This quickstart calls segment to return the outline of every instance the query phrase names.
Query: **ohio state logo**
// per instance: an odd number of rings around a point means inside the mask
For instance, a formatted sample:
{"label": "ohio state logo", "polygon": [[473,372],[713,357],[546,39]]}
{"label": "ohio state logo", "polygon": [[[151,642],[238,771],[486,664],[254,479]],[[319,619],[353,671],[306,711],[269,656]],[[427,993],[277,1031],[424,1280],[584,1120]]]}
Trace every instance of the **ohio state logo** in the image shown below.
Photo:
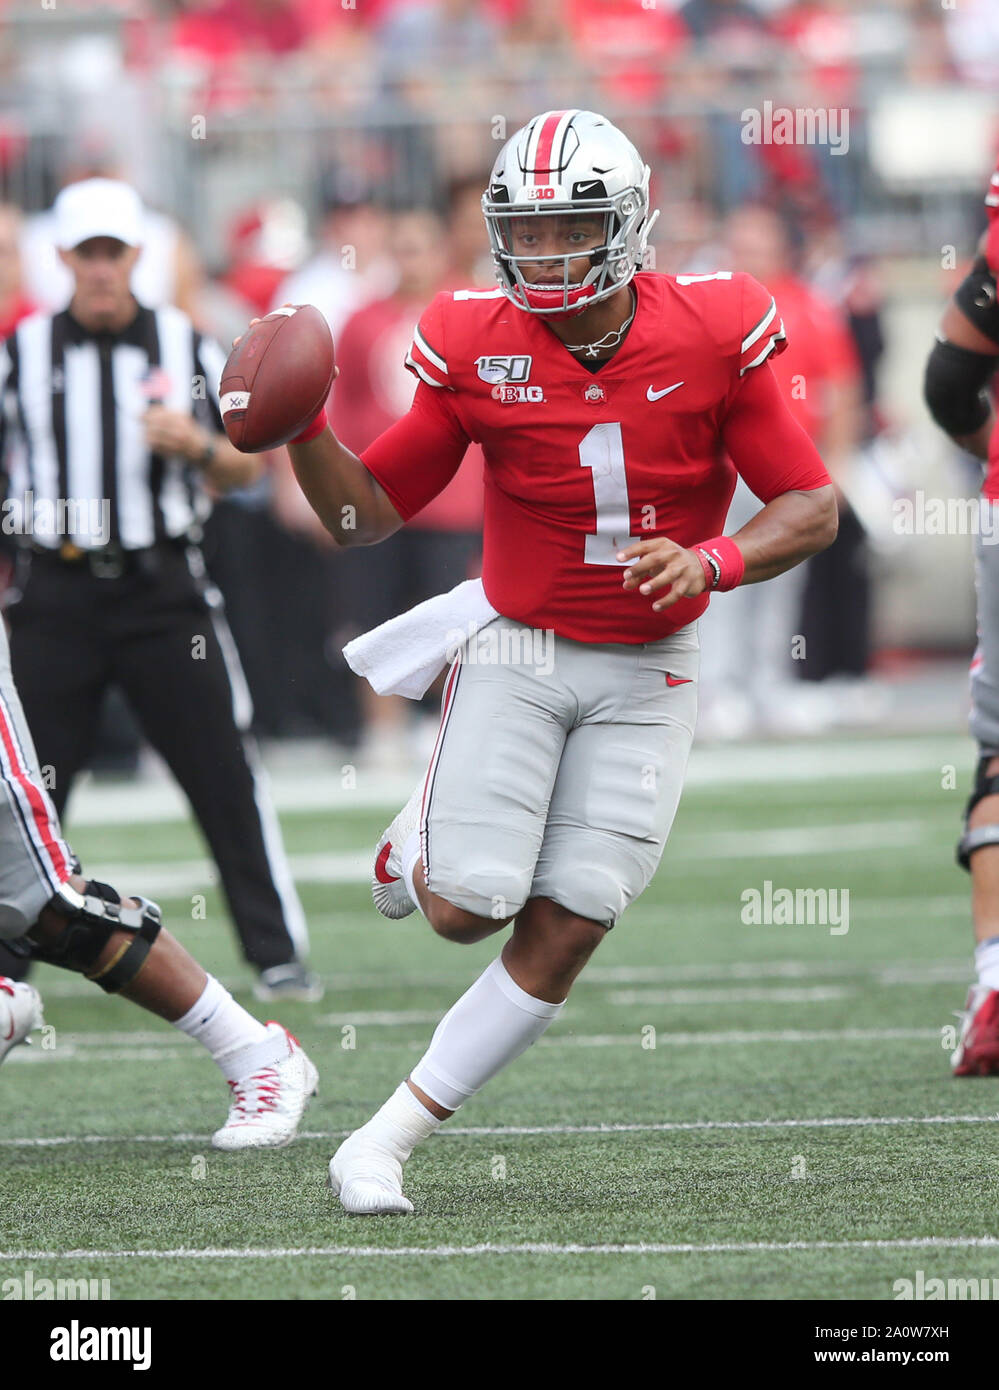
{"label": "ohio state logo", "polygon": [[593,383],[588,385],[583,394],[585,400],[590,403],[597,403],[604,402],[606,398],[603,388],[599,384]]}
{"label": "ohio state logo", "polygon": [[519,386],[506,384],[508,385],[495,385],[490,392],[492,398],[502,403],[543,403],[545,399],[543,389],[539,386]]}

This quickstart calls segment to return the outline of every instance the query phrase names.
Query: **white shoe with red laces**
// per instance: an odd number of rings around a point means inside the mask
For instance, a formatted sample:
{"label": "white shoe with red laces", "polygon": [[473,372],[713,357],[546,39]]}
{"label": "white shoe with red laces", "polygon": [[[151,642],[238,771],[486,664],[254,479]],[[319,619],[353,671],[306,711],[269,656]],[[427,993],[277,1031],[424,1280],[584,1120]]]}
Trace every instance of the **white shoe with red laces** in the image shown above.
{"label": "white shoe with red laces", "polygon": [[307,1104],[318,1088],[318,1072],[295,1038],[277,1022],[269,1021],[267,1031],[278,1030],[287,1041],[287,1055],[268,1065],[258,1068],[242,1078],[228,1081],[232,1094],[230,1109],[226,1123],[212,1136],[212,1146],[217,1149],[230,1151],[288,1145],[294,1137]]}
{"label": "white shoe with red laces", "polygon": [[0,1062],[13,1047],[23,1042],[29,1042],[28,1034],[43,1023],[41,998],[34,987],[24,982],[16,982],[4,976],[0,976]]}
{"label": "white shoe with red laces", "polygon": [[373,901],[378,911],[387,918],[400,919],[414,912],[417,906],[404,879],[400,853],[408,838],[419,827],[424,787],[421,781],[402,810],[398,814],[383,834],[377,846],[372,885]]}
{"label": "white shoe with red laces", "polygon": [[980,984],[971,985],[962,1020],[961,1030],[957,1047],[951,1058],[954,1076],[983,1076],[999,1074],[999,991]]}

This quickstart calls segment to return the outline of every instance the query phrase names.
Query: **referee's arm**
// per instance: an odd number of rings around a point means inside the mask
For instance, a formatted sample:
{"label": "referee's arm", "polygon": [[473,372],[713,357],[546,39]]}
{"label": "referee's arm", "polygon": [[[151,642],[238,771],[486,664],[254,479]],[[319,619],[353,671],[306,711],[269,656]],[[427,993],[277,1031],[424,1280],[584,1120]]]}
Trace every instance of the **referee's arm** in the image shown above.
{"label": "referee's arm", "polygon": [[243,453],[233,446],[224,433],[218,401],[219,383],[226,358],[216,343],[195,333],[194,361],[196,366],[191,413],[172,410],[160,404],[151,405],[144,415],[147,445],[157,453],[182,455],[198,468],[210,487],[220,493],[249,485],[259,477],[264,467],[261,455]]}

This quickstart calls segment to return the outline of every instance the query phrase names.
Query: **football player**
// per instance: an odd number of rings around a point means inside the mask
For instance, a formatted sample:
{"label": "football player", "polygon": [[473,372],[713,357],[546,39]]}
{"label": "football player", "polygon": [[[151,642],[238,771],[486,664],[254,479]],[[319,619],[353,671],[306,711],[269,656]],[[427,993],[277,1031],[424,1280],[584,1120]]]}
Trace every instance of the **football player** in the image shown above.
{"label": "football player", "polygon": [[[650,226],[649,173],[631,142],[598,113],[569,110],[543,113],[512,137],[497,159],[482,202],[499,284],[438,294],[419,322],[407,364],[418,379],[412,409],[358,457],[342,447],[320,415],[289,448],[296,476],[314,510],[339,544],[375,544],[403,525],[452,478],[470,441],[480,442],[485,455],[484,590],[498,617],[462,648],[446,682],[440,731],[427,776],[377,846],[373,892],[380,912],[398,918],[419,908],[441,937],[472,943],[514,924],[501,954],[444,1017],[418,1066],[369,1122],[346,1139],[330,1163],[331,1184],[350,1213],[409,1212],[401,1170],[413,1147],[550,1027],[591,953],[656,871],[677,806],[695,722],[698,618],[713,591],[772,578],[828,546],[837,532],[834,492],[816,449],[784,405],[767,361],[786,341],[771,294],[747,275],[729,272],[674,277],[641,271]],[[721,535],[737,469],[765,505],[733,539]]]}
{"label": "football player", "polygon": [[[162,928],[160,907],[146,898],[124,898],[109,884],[85,879],[65,839],[39,770],[35,750],[11,674],[7,637],[0,623],[0,938],[14,953],[80,973],[111,995],[117,993],[159,1016],[204,1046],[221,1070],[231,1090],[228,1120],[212,1137],[213,1147],[224,1150],[282,1146],[293,1138],[306,1105],[317,1086],[317,1071],[294,1037],[277,1022],[259,1023]],[[0,1061],[42,1023],[41,999],[33,985],[0,976]]]}
{"label": "football player", "polygon": [[[999,1074],[999,552],[991,525],[981,525],[975,542],[978,627],[978,645],[971,664],[971,733],[978,743],[979,757],[974,786],[965,811],[965,830],[958,844],[957,861],[970,873],[977,981],[969,988],[958,1045],[951,1059],[955,1076]],[[982,489],[982,516],[999,525],[999,433],[993,429],[994,412],[987,388],[999,364],[999,307],[996,288],[999,271],[999,164],[985,198],[989,222],[971,269],[947,306],[925,372],[924,397],[935,422],[961,446],[988,464]]]}

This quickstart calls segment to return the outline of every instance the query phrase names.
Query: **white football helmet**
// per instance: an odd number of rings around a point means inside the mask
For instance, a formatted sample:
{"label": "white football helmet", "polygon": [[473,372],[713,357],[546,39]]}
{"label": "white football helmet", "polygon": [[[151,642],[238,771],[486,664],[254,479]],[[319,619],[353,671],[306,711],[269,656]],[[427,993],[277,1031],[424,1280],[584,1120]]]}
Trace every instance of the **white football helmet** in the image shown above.
{"label": "white football helmet", "polygon": [[[642,263],[650,231],[659,213],[649,214],[649,170],[628,138],[602,115],[586,110],[548,111],[534,118],[505,144],[496,161],[482,203],[499,284],[513,304],[527,312],[558,317],[578,313],[627,285]],[[512,228],[526,217],[562,215],[569,213],[603,214],[604,223],[603,245],[583,253],[591,264],[581,283],[571,284],[569,272],[574,255],[515,255]],[[526,280],[521,266],[550,262],[561,271],[561,284],[533,285]]]}

